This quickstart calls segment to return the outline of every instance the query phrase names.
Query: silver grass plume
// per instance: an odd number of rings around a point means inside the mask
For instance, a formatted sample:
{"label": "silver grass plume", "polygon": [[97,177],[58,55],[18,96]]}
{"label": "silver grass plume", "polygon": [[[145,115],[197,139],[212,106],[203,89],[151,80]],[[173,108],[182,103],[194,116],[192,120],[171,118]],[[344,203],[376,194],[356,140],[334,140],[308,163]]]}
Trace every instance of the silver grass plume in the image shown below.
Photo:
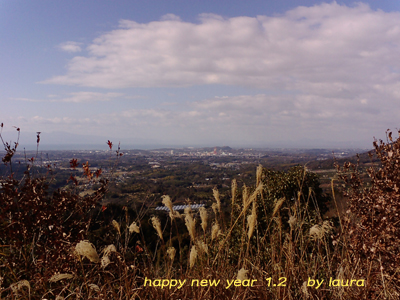
{"label": "silver grass plume", "polygon": [[213,241],[221,232],[220,231],[220,227],[218,223],[214,223],[211,230],[211,235]]}
{"label": "silver grass plume", "polygon": [[170,198],[171,197],[167,195],[163,195],[162,198],[162,202],[169,210],[169,215],[172,220],[173,220],[175,216],[174,213],[172,202]]}
{"label": "silver grass plume", "polygon": [[[263,185],[261,184],[259,184],[254,191],[247,199],[244,203],[244,207],[243,210],[246,211],[248,207],[249,207],[251,203],[256,201],[257,199],[258,194],[262,194],[261,193],[263,189]],[[245,192],[248,193],[248,191]],[[247,191],[247,186],[246,189]]]}
{"label": "silver grass plume", "polygon": [[242,190],[242,194],[243,210],[246,207],[249,196],[249,189],[244,183]]}
{"label": "silver grass plume", "polygon": [[237,280],[241,280],[242,281],[248,279],[247,276],[248,270],[244,269],[246,268],[241,268],[238,272],[237,276]]}
{"label": "silver grass plume", "polygon": [[316,239],[321,239],[328,233],[332,230],[332,226],[330,225],[329,221],[325,220],[321,226],[317,224],[311,227],[309,233],[311,238],[315,240]]}
{"label": "silver grass plume", "polygon": [[257,187],[260,183],[262,178],[261,179],[262,175],[262,172],[263,168],[261,164],[257,167],[256,174],[256,185]]}
{"label": "silver grass plume", "polygon": [[152,224],[161,240],[163,240],[161,225],[161,223],[158,217],[156,216],[152,216],[151,219]]}
{"label": "silver grass plume", "polygon": [[187,214],[191,214],[192,210],[190,204],[188,206],[184,208],[184,214],[186,215]]}
{"label": "silver grass plume", "polygon": [[199,249],[201,253],[204,253],[208,254],[208,245],[203,242],[205,241],[198,241],[197,244]]}
{"label": "silver grass plume", "polygon": [[212,205],[212,209],[216,217],[217,213],[217,209],[218,211],[217,205],[218,207],[217,203],[213,203]]}
{"label": "silver grass plume", "polygon": [[237,184],[237,183],[236,179],[233,179],[231,185],[232,202],[232,208],[236,200]]}
{"label": "silver grass plume", "polygon": [[216,201],[217,205],[218,211],[221,212],[221,205],[219,192],[217,188],[215,187],[213,190],[213,195]]}
{"label": "silver grass plume", "polygon": [[49,280],[49,282],[56,282],[60,280],[66,279],[70,279],[74,277],[74,275],[73,274],[69,274],[65,273],[63,274],[56,274],[52,276]]}
{"label": "silver grass plume", "polygon": [[289,224],[291,229],[294,229],[295,225],[296,225],[297,219],[293,214],[292,217],[291,215],[288,222]]}
{"label": "silver grass plume", "polygon": [[22,280],[20,281],[19,281],[10,285],[10,289],[11,288],[13,292],[17,294],[20,289],[25,286],[26,287],[28,288],[29,294],[30,296],[30,292],[31,288],[29,282],[26,280]]}
{"label": "silver grass plume", "polygon": [[89,241],[84,240],[82,241],[81,241],[76,245],[75,250],[78,255],[83,256],[87,258],[92,262],[99,262],[100,260],[95,248],[94,245],[89,242]]}
{"label": "silver grass plume", "polygon": [[282,205],[285,200],[285,198],[283,197],[279,199],[280,200],[275,201],[274,208],[272,216],[273,218],[275,215],[278,211]]}
{"label": "silver grass plume", "polygon": [[257,218],[256,205],[256,201],[253,201],[253,203],[252,214],[247,217],[248,227],[248,236],[249,240],[252,236],[256,225]]}
{"label": "silver grass plume", "polygon": [[167,250],[167,254],[169,257],[171,261],[173,261],[176,253],[176,249],[173,247],[169,247]]}
{"label": "silver grass plume", "polygon": [[109,256],[105,255],[101,258],[101,267],[104,268],[108,266],[111,262],[109,258]]}
{"label": "silver grass plume", "polygon": [[195,245],[193,245],[190,252],[190,257],[189,259],[190,263],[190,267],[191,269],[194,265],[197,257],[197,250]]}
{"label": "silver grass plume", "polygon": [[207,211],[204,207],[200,207],[199,212],[200,212],[201,224],[203,230],[205,233],[207,228],[208,216]]}
{"label": "silver grass plume", "polygon": [[99,286],[95,284],[91,283],[87,285],[90,287],[89,288],[97,292],[101,291],[100,290]]}
{"label": "silver grass plume", "polygon": [[169,208],[170,211],[173,211],[173,207],[172,202],[169,196],[167,195],[163,195],[162,198],[162,203],[168,208]]}
{"label": "silver grass plume", "polygon": [[[337,279],[342,280],[346,279],[345,278],[344,270],[342,266],[341,266],[339,270],[339,272],[337,278]],[[344,292],[344,287],[342,286],[337,286],[339,287],[335,287],[337,288],[337,292],[340,297],[342,297]]]}
{"label": "silver grass plume", "polygon": [[115,220],[113,220],[112,223],[113,227],[117,230],[119,235],[121,235],[120,228],[120,227],[119,223]]}
{"label": "silver grass plume", "polygon": [[304,281],[302,286],[301,289],[302,292],[306,299],[307,299],[311,296],[310,295],[308,291],[307,285],[307,281]]}
{"label": "silver grass plume", "polygon": [[185,224],[189,232],[189,234],[192,240],[194,241],[195,239],[195,219],[193,219],[193,216],[192,216],[190,207],[186,207],[188,208],[185,208]]}
{"label": "silver grass plume", "polygon": [[116,252],[116,247],[112,244],[108,245],[103,251],[103,252],[105,256],[109,256],[112,252]]}
{"label": "silver grass plume", "polygon": [[140,229],[137,225],[136,222],[133,222],[129,227],[129,231],[130,233],[137,232],[135,233],[140,233]]}

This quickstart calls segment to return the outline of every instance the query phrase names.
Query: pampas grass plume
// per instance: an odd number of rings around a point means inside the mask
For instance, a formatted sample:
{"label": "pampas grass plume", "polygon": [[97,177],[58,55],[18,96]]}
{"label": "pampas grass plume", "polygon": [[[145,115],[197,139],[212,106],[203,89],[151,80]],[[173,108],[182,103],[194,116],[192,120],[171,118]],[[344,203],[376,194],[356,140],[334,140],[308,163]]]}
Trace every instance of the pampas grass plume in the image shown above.
{"label": "pampas grass plume", "polygon": [[247,209],[251,203],[255,202],[257,198],[258,194],[260,194],[261,193],[263,189],[263,185],[260,183],[256,188],[253,193],[249,197],[249,191],[247,187],[245,187],[245,191],[244,193],[246,194],[246,198],[243,198],[243,206],[244,204],[243,210],[247,210]]}
{"label": "pampas grass plume", "polygon": [[214,223],[216,224],[213,224],[211,231],[212,240],[214,240],[220,233],[220,227],[218,223]]}
{"label": "pampas grass plume", "polygon": [[285,200],[285,198],[283,197],[281,198],[275,202],[274,207],[274,208],[273,212],[272,217],[275,216],[275,215],[278,211],[282,205]]}
{"label": "pampas grass plume", "polygon": [[261,164],[257,167],[256,174],[256,185],[257,187],[260,183],[262,178],[261,179],[262,175],[262,172],[263,168]]}
{"label": "pampas grass plume", "polygon": [[108,256],[106,255],[104,255],[101,259],[101,267],[104,268],[108,266],[111,262]]}
{"label": "pampas grass plume", "polygon": [[208,245],[206,244],[202,241],[198,241],[197,244],[199,249],[201,253],[205,253],[208,254]]}
{"label": "pampas grass plume", "polygon": [[216,217],[217,214],[218,208],[218,207],[217,203],[213,203],[212,205],[212,209]]}
{"label": "pampas grass plume", "polygon": [[19,281],[10,285],[10,287],[14,293],[17,293],[19,289],[20,290],[23,286],[24,288],[24,286],[28,288],[30,294],[30,290],[31,288],[29,282],[26,280],[22,280],[20,281]]}
{"label": "pampas grass plume", "polygon": [[66,279],[70,279],[74,277],[74,275],[73,274],[69,274],[65,273],[63,274],[56,274],[52,276],[49,280],[49,282],[56,282],[60,280]]}
{"label": "pampas grass plume", "polygon": [[291,216],[290,217],[288,222],[289,224],[291,229],[293,229],[297,221],[297,218],[293,215]]}
{"label": "pampas grass plume", "polygon": [[306,299],[310,297],[310,295],[307,288],[307,283],[308,282],[304,281],[302,286],[301,289],[302,292]]}
{"label": "pampas grass plume", "polygon": [[192,210],[191,211],[191,206],[190,205],[184,208],[184,214],[186,215],[187,214],[191,214]]}
{"label": "pampas grass plume", "polygon": [[208,216],[207,211],[204,207],[200,207],[199,212],[200,212],[201,224],[203,230],[205,233],[207,228]]}
{"label": "pampas grass plume", "polygon": [[250,239],[252,236],[255,228],[256,222],[256,214],[250,214],[252,215],[248,215],[247,219],[248,225],[248,238]]}
{"label": "pampas grass plume", "polygon": [[325,235],[326,234],[332,230],[332,226],[330,225],[329,221],[324,221],[322,225],[321,226],[317,224],[311,227],[309,233],[310,237],[315,240],[316,239],[322,239]]}
{"label": "pampas grass plume", "polygon": [[121,234],[120,230],[120,226],[118,222],[115,220],[113,220],[112,223],[113,227],[117,230],[119,235]]}
{"label": "pampas grass plume", "polygon": [[88,241],[84,240],[82,241],[81,241],[76,245],[75,250],[78,255],[83,256],[87,258],[92,262],[99,262],[99,257],[93,244],[92,244]]}
{"label": "pampas grass plume", "polygon": [[103,251],[103,252],[105,256],[109,256],[111,252],[116,252],[116,247],[112,244],[110,245],[108,245]]}
{"label": "pampas grass plume", "polygon": [[189,211],[185,209],[185,224],[189,232],[189,234],[192,240],[194,241],[195,239],[195,220]]}
{"label": "pampas grass plume", "polygon": [[161,223],[158,217],[156,216],[152,216],[151,219],[152,224],[155,229],[156,229],[157,233],[161,240],[163,240],[161,225]]}
{"label": "pampas grass plume", "polygon": [[215,187],[213,190],[213,195],[216,201],[217,205],[218,212],[221,212],[221,204],[219,192],[217,188]]}
{"label": "pampas grass plume", "polygon": [[101,291],[100,290],[99,286],[95,284],[91,283],[87,285],[90,287],[89,288],[97,292]]}
{"label": "pampas grass plume", "polygon": [[248,279],[247,276],[248,270],[244,269],[246,268],[241,268],[238,272],[237,276],[237,280],[241,280],[242,281]]}
{"label": "pampas grass plume", "polygon": [[130,233],[137,232],[135,233],[140,233],[140,230],[136,223],[137,222],[133,222],[129,227],[129,231]]}
{"label": "pampas grass plume", "polygon": [[247,201],[249,197],[249,189],[244,183],[242,190],[242,196],[243,208],[245,208],[247,204]]}
{"label": "pampas grass plume", "polygon": [[175,216],[174,213],[172,202],[170,198],[171,197],[167,195],[163,195],[162,198],[162,202],[169,210],[169,215],[172,220],[173,220]]}
{"label": "pampas grass plume", "polygon": [[233,206],[236,200],[237,184],[237,183],[236,179],[233,179],[232,182],[231,186],[232,202],[232,206]]}
{"label": "pampas grass plume", "polygon": [[169,247],[167,250],[167,254],[169,257],[171,261],[173,261],[176,253],[176,249],[173,247]]}
{"label": "pampas grass plume", "polygon": [[189,259],[190,263],[190,267],[191,269],[194,265],[197,257],[197,250],[195,245],[193,245],[190,252],[190,257]]}

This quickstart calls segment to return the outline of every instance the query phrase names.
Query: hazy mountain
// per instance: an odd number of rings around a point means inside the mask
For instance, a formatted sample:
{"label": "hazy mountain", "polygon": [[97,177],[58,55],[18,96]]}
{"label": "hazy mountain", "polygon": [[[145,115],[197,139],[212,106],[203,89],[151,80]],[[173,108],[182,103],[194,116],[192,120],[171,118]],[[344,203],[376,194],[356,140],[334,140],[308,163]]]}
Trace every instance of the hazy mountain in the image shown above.
{"label": "hazy mountain", "polygon": [[[40,141],[39,148],[42,150],[70,150],[75,149],[79,150],[88,149],[108,150],[108,146],[107,143],[108,139],[100,136],[77,134],[59,131],[53,132],[40,132]],[[139,148],[153,148],[160,145],[155,140],[139,138],[137,139],[121,139],[110,137],[109,139],[115,146],[117,146],[120,141],[122,149]],[[37,133],[35,132],[21,132],[19,142],[19,149],[25,148],[28,150],[36,149]],[[17,138],[17,133],[13,137],[9,132],[4,140],[10,142],[15,142]]]}

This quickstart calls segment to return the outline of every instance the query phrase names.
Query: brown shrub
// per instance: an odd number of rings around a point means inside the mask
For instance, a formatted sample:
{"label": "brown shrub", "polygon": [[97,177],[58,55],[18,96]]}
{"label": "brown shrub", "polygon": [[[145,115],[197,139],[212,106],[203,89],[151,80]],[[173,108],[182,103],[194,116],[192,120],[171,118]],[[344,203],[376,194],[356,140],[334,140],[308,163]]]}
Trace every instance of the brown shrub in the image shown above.
{"label": "brown shrub", "polygon": [[371,291],[369,296],[376,297],[382,293],[382,286],[385,290],[389,284],[399,292],[400,276],[399,268],[400,264],[399,246],[400,228],[400,195],[399,191],[400,185],[400,137],[393,142],[392,132],[388,132],[387,143],[374,141],[375,153],[380,160],[382,166],[378,168],[374,166],[367,170],[371,180],[370,186],[366,186],[360,177],[359,164],[346,163],[342,168],[337,166],[339,178],[343,180],[347,189],[344,191],[349,200],[349,206],[344,219],[344,230],[348,235],[348,246],[353,255],[354,264],[360,261],[365,265],[365,269],[369,274],[370,278],[369,283],[377,285]]}

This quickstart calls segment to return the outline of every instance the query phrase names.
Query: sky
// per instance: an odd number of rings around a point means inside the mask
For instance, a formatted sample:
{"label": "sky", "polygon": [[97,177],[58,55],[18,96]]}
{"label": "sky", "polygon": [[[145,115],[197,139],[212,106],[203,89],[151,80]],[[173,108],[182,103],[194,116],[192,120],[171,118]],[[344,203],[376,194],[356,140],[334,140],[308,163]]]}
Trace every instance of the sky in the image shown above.
{"label": "sky", "polygon": [[201,146],[320,148],[372,148],[373,138],[384,139],[387,128],[397,132],[400,112],[400,1],[374,0],[360,2],[346,1],[327,2],[321,1],[201,0],[147,0],[114,1],[98,0],[44,0],[38,1],[0,0],[0,122],[4,124],[2,136],[5,141],[15,141],[17,137],[16,127],[20,128],[20,146],[29,147],[36,144],[36,132],[41,132],[41,147],[104,147],[109,140],[126,148]]}

